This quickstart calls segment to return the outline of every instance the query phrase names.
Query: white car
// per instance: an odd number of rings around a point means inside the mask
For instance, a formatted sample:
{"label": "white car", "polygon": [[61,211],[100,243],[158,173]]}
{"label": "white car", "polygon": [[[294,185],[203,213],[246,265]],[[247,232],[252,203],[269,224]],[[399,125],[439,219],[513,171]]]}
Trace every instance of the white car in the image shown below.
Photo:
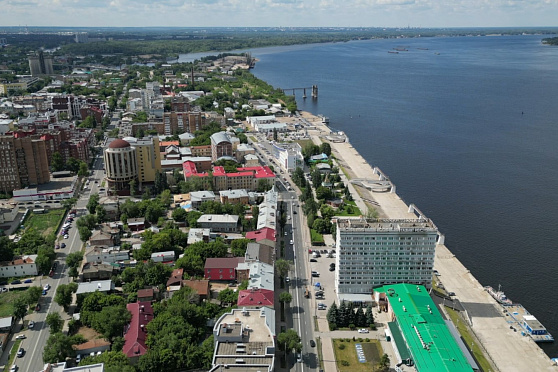
{"label": "white car", "polygon": [[69,239],[69,235],[67,233],[65,236],[64,234],[64,239]]}
{"label": "white car", "polygon": [[363,329],[358,329],[358,333],[369,333],[369,330],[362,328]]}
{"label": "white car", "polygon": [[43,288],[46,292],[47,291],[50,289],[50,284],[47,283]]}
{"label": "white car", "polygon": [[27,337],[23,334],[20,334],[15,337],[17,339],[24,339]]}
{"label": "white car", "polygon": [[290,240],[290,244],[293,245],[294,244],[293,240]]}
{"label": "white car", "polygon": [[33,328],[35,323],[33,322],[35,321],[29,321],[28,326],[28,328]]}
{"label": "white car", "polygon": [[9,371],[12,372],[17,372],[18,370],[18,366],[14,364],[15,365],[12,365]]}

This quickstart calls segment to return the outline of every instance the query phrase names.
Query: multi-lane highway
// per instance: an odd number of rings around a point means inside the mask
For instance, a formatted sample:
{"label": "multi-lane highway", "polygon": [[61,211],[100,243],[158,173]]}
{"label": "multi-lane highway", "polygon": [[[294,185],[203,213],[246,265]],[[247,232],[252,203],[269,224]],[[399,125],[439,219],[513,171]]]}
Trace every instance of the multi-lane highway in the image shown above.
{"label": "multi-lane highway", "polygon": [[[68,239],[61,239],[59,243],[65,242],[66,248],[57,250],[57,267],[52,277],[44,277],[38,278],[41,287],[48,283],[51,287],[47,294],[40,299],[41,308],[40,311],[36,311],[26,317],[25,321],[34,321],[35,325],[33,329],[29,329],[22,333],[28,337],[22,341],[21,345],[26,351],[25,355],[21,358],[16,358],[15,363],[19,368],[20,371],[27,371],[32,372],[41,371],[44,365],[42,357],[43,351],[50,333],[45,321],[47,314],[54,312],[59,312],[64,319],[70,318],[57,303],[53,301],[58,286],[62,284],[67,284],[72,280],[67,274],[67,268],[65,261],[67,254],[81,250],[82,244],[74,221],[68,232]],[[99,192],[104,175],[102,159],[97,158],[94,163],[93,170],[88,187],[81,194],[75,206],[77,213],[76,219],[87,213],[85,207],[91,194]]]}

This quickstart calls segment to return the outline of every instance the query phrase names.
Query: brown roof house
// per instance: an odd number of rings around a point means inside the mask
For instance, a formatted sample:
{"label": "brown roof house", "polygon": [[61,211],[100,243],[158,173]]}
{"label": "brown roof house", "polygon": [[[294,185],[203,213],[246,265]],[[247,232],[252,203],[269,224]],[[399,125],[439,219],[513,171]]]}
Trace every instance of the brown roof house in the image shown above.
{"label": "brown roof house", "polygon": [[202,301],[208,300],[210,297],[210,287],[209,280],[184,280],[183,285],[193,289],[199,296],[200,303]]}

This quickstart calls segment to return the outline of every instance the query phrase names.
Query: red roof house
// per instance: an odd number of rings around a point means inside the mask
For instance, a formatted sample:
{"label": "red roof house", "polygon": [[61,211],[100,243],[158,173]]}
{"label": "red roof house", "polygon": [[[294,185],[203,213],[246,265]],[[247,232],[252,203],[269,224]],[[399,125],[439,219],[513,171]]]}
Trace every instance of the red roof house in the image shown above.
{"label": "red roof house", "polygon": [[133,315],[124,336],[125,342],[122,352],[129,358],[130,363],[134,364],[138,361],[139,357],[147,352],[146,340],[147,338],[147,331],[146,326],[153,318],[153,310],[150,302],[138,302],[127,304],[127,309]]}
{"label": "red roof house", "polygon": [[204,274],[205,279],[211,280],[215,280],[232,281],[236,280],[236,269],[239,263],[244,262],[244,257],[231,257],[229,258],[207,258],[205,263]]}
{"label": "red roof house", "polygon": [[239,293],[237,304],[240,307],[255,307],[259,308],[263,306],[274,307],[274,291],[269,290],[265,289],[247,289],[245,290],[241,290]]}
{"label": "red roof house", "polygon": [[275,230],[267,227],[254,231],[248,232],[247,231],[246,236],[247,239],[255,240],[258,243],[267,245],[275,248],[276,240],[276,234]]}

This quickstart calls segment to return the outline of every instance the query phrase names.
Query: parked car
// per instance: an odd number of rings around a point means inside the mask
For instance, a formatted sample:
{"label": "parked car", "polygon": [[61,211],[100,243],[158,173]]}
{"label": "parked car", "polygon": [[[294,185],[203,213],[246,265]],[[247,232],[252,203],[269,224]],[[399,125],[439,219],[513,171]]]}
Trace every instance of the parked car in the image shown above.
{"label": "parked car", "polygon": [[363,329],[358,329],[358,333],[369,333],[369,330],[367,329],[361,328]]}
{"label": "parked car", "polygon": [[314,340],[310,340],[310,342],[309,342],[311,347],[315,347],[316,345],[315,341]]}
{"label": "parked car", "polygon": [[300,363],[302,362],[302,357],[301,353],[297,353],[297,362]]}
{"label": "parked car", "polygon": [[314,258],[312,258],[311,257],[310,262],[316,262],[318,261]]}
{"label": "parked car", "polygon": [[47,295],[48,292],[45,290],[43,290],[42,293],[43,296]]}
{"label": "parked car", "polygon": [[24,339],[27,337],[23,334],[20,334],[15,337],[15,338],[19,340],[20,339]]}
{"label": "parked car", "polygon": [[293,240],[290,240],[290,245],[293,245],[294,244]]}
{"label": "parked car", "polygon": [[329,271],[335,271],[335,266],[330,266],[329,269]]}
{"label": "parked car", "polygon": [[68,239],[69,237],[68,233],[67,235],[66,233],[64,236],[64,239]]}
{"label": "parked car", "polygon": [[9,371],[12,372],[17,372],[18,370],[18,366],[14,364],[13,364],[10,369]]}
{"label": "parked car", "polygon": [[456,295],[455,292],[448,292],[448,295],[451,296],[455,296]]}
{"label": "parked car", "polygon": [[61,248],[66,248],[66,244],[65,243],[61,243],[60,247],[61,245]]}
{"label": "parked car", "polygon": [[312,271],[311,273],[312,277],[318,277],[320,276],[319,272],[315,271]]}
{"label": "parked car", "polygon": [[10,284],[14,285],[21,284],[21,281],[16,279],[17,280],[13,280]]}
{"label": "parked car", "polygon": [[50,288],[50,284],[47,283],[43,288],[43,290],[48,291]]}
{"label": "parked car", "polygon": [[[29,321],[28,326],[28,328],[34,328],[34,323],[35,325],[34,321]],[[38,304],[37,306],[39,306]]]}
{"label": "parked car", "polygon": [[24,348],[19,348],[19,349],[17,353],[17,357],[21,358],[21,356],[22,358],[25,352]]}

